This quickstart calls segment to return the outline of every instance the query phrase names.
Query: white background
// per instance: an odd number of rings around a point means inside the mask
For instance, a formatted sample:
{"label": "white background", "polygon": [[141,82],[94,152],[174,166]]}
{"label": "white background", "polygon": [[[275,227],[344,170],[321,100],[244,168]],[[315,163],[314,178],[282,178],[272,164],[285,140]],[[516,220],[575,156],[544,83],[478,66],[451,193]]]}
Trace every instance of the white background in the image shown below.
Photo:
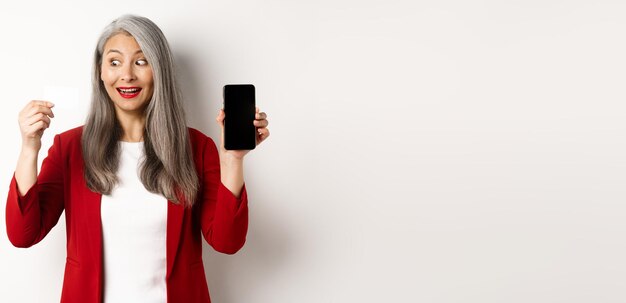
{"label": "white background", "polygon": [[[235,256],[219,255],[205,245],[205,267],[213,301],[219,303],[260,302],[276,303],[337,302],[626,302],[626,204],[626,106],[623,99],[626,76],[626,3],[622,1],[523,0],[517,1],[395,1],[391,0],[255,1],[109,1],[6,1],[0,4],[1,116],[3,147],[0,151],[1,196],[5,196],[21,144],[16,114],[29,100],[41,97],[46,87],[63,87],[69,98],[55,101],[60,107],[40,156],[45,156],[53,134],[83,123],[89,101],[91,61],[98,34],[112,19],[127,12],[148,16],[163,29],[175,53],[185,93],[189,124],[218,140],[215,117],[221,105],[221,87],[229,83],[255,83],[258,104],[270,120],[271,138],[246,157],[245,177],[250,197],[250,225],[247,245]],[[0,302],[59,302],[65,256],[65,217],[41,243],[29,249],[14,248],[7,240],[4,224],[0,224]]]}

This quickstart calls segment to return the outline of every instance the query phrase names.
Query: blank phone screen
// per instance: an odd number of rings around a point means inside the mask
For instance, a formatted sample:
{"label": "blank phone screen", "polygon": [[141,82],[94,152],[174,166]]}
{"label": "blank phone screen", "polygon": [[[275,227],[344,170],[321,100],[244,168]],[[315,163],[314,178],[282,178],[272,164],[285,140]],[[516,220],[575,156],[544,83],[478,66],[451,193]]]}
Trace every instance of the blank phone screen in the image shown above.
{"label": "blank phone screen", "polygon": [[228,85],[224,86],[224,109],[225,113],[224,128],[225,136],[224,141],[225,149],[230,150],[250,150],[255,148],[256,144],[256,130],[253,123],[255,116],[255,87],[250,84],[238,84],[234,85]]}

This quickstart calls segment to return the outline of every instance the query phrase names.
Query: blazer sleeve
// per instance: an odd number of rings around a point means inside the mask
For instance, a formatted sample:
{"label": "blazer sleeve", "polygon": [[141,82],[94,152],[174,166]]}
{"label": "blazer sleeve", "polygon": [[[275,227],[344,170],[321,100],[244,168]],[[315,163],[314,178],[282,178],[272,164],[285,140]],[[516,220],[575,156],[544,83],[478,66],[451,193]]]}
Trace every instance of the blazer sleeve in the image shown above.
{"label": "blazer sleeve", "polygon": [[53,144],[48,151],[48,155],[44,160],[36,182],[24,196],[20,195],[14,174],[11,181],[6,204],[6,229],[9,240],[14,246],[24,248],[32,246],[41,241],[57,223],[64,208],[63,177],[63,169],[61,163],[61,147],[60,136],[56,134]]}
{"label": "blazer sleeve", "polygon": [[207,136],[203,157],[203,167],[202,188],[200,200],[200,218],[202,233],[206,241],[217,251],[228,254],[233,254],[242,248],[245,242],[248,226],[248,201],[246,188],[244,183],[239,200],[234,195],[221,181],[220,172],[219,155],[214,141]]}

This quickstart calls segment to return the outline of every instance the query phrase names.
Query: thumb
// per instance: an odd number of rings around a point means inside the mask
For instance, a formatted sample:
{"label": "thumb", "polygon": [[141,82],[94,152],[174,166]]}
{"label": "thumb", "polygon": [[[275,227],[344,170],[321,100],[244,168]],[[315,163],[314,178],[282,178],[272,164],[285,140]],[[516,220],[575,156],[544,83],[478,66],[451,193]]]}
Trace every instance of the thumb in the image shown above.
{"label": "thumb", "polygon": [[225,117],[225,113],[223,109],[220,109],[220,110],[216,118],[216,123],[217,121],[218,125],[223,126],[223,122]]}
{"label": "thumb", "polygon": [[216,122],[220,127],[220,134],[221,140],[220,144],[222,149],[224,148],[224,125],[225,113],[223,109],[220,109],[220,110],[217,117],[216,118]]}

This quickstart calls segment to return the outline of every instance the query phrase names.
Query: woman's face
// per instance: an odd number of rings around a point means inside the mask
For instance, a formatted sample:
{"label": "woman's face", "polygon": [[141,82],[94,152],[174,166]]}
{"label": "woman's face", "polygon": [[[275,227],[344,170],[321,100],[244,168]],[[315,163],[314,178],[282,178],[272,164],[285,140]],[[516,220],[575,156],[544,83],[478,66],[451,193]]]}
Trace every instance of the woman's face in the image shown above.
{"label": "woman's face", "polygon": [[150,101],[153,93],[153,72],[142,51],[135,39],[129,35],[123,33],[112,36],[107,42],[104,47],[101,69],[101,78],[108,94],[115,106],[117,115],[143,115],[144,110]]}

